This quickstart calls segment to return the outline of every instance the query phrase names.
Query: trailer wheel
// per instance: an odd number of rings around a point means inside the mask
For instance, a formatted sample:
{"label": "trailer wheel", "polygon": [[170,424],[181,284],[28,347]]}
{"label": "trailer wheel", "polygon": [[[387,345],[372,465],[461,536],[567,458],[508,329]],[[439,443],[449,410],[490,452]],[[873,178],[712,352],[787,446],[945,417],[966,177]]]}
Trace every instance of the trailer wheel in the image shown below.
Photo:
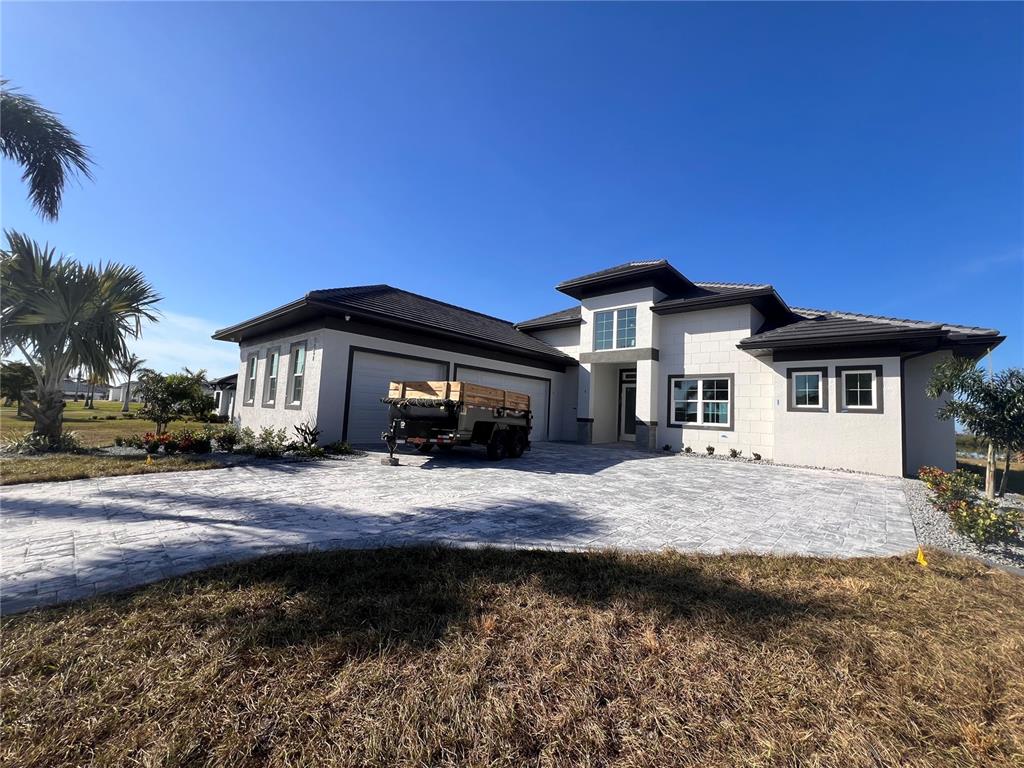
{"label": "trailer wheel", "polygon": [[487,457],[489,460],[496,461],[503,459],[507,453],[507,445],[505,432],[501,430],[495,430],[492,435],[487,445]]}
{"label": "trailer wheel", "polygon": [[511,458],[520,458],[525,451],[527,442],[524,432],[520,429],[515,429],[509,437],[508,444],[508,456]]}

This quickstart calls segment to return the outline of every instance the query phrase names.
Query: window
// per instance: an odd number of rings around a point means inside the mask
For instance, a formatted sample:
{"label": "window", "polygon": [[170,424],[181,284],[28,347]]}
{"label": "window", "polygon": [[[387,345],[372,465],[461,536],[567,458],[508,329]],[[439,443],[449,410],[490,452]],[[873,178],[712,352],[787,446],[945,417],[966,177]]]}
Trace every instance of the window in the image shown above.
{"label": "window", "polygon": [[272,406],[275,404],[277,389],[279,364],[280,360],[280,351],[278,347],[267,351],[263,400],[264,406]]}
{"label": "window", "polygon": [[881,370],[877,372],[872,369],[855,370],[849,369],[843,371],[840,379],[843,385],[843,408],[852,411],[875,411],[879,410],[878,396],[877,392],[879,375]]}
{"label": "window", "polygon": [[594,350],[604,350],[611,349],[613,345],[614,331],[614,321],[615,313],[611,311],[599,312],[595,314],[595,327]]}
{"label": "window", "polygon": [[603,311],[594,313],[594,351],[607,350],[615,348],[632,348],[636,346],[636,307],[629,307],[616,310]]}
{"label": "window", "polygon": [[711,429],[731,429],[732,383],[732,376],[711,376],[691,378],[670,377],[669,425]]}
{"label": "window", "polygon": [[289,367],[290,375],[288,389],[288,407],[298,407],[302,400],[306,354],[306,341],[292,343],[289,354]]}
{"label": "window", "polygon": [[245,403],[251,405],[254,400],[256,381],[256,376],[257,354],[252,354],[248,357],[246,369],[245,398]]}
{"label": "window", "polygon": [[617,310],[617,317],[616,342],[616,348],[631,348],[636,346],[636,307],[631,307]]}
{"label": "window", "polygon": [[787,378],[788,398],[787,411],[824,412],[828,411],[828,370],[826,366],[821,368],[791,368],[786,370]]}
{"label": "window", "polygon": [[214,394],[214,399],[215,401],[214,406],[215,410],[219,411],[221,403],[222,393],[219,389]]}

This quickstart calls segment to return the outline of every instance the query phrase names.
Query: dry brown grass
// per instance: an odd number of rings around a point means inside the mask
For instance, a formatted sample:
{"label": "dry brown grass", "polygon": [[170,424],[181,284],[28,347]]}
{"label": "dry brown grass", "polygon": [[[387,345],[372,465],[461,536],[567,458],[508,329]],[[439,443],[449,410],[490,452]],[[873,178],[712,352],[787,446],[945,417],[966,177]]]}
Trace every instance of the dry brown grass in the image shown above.
{"label": "dry brown grass", "polygon": [[926,571],[907,558],[842,561],[744,556],[714,557],[408,549],[275,557],[162,583],[137,592],[5,620],[1,757],[9,765],[282,766],[298,765],[453,766],[737,766],[1020,765],[1024,751],[1024,581],[973,562],[934,554]]}
{"label": "dry brown grass", "polygon": [[0,485],[61,481],[98,477],[132,475],[179,471],[214,469],[224,466],[221,462],[187,455],[157,456],[151,464],[146,464],[146,456],[106,456],[100,455],[55,453],[26,456],[0,456]]}
{"label": "dry brown grass", "polygon": [[[94,409],[86,409],[83,402],[66,401],[64,413],[64,430],[77,432],[83,445],[90,447],[100,447],[112,445],[116,436],[141,435],[155,430],[155,422],[140,418],[124,419],[120,412],[121,403],[96,400]],[[21,436],[32,430],[34,421],[26,417],[18,417],[16,407],[0,407],[0,439],[9,439]],[[202,426],[195,423],[173,422],[168,428],[173,430],[189,427]],[[136,403],[131,403],[131,412],[136,413],[140,406]]]}

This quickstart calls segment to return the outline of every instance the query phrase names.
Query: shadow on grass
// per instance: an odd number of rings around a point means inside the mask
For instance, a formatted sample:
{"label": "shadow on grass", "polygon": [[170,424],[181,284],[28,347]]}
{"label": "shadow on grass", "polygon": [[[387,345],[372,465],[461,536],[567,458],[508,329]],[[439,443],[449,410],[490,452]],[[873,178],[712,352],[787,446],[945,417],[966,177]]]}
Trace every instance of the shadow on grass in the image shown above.
{"label": "shadow on grass", "polygon": [[278,599],[226,608],[218,615],[205,617],[242,650],[330,642],[347,657],[377,654],[382,647],[430,648],[444,641],[450,629],[468,626],[492,611],[528,610],[537,589],[580,608],[621,609],[624,614],[648,613],[658,622],[701,621],[757,643],[794,621],[839,617],[842,607],[822,598],[809,598],[744,584],[705,565],[715,560],[675,555],[633,555],[608,551],[587,553],[435,547],[408,547],[269,557],[242,565],[195,574],[175,588],[184,599],[193,588],[276,594]]}

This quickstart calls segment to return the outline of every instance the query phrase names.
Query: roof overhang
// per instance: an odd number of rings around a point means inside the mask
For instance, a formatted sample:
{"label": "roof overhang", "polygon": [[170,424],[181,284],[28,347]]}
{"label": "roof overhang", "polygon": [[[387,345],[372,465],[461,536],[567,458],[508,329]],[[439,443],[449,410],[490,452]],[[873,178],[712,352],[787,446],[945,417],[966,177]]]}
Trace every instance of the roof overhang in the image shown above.
{"label": "roof overhang", "polygon": [[435,327],[431,327],[359,308],[351,307],[340,301],[325,302],[315,299],[314,292],[287,304],[238,324],[216,331],[211,337],[216,340],[239,343],[277,333],[301,324],[329,318],[339,318],[345,322],[338,329],[350,329],[354,333],[371,326],[414,332],[426,341],[431,337],[467,343],[480,348],[513,355],[528,360],[536,360],[565,367],[579,365],[575,359],[556,351],[550,354],[507,345],[486,339],[477,338]]}
{"label": "roof overhang", "polygon": [[916,329],[901,328],[888,333],[875,331],[867,333],[778,340],[759,340],[755,337],[742,340],[737,344],[737,348],[754,353],[777,352],[819,354],[829,352],[823,356],[831,356],[831,351],[854,348],[867,353],[874,349],[886,349],[885,354],[901,354],[945,350],[952,350],[961,356],[979,357],[1002,342],[1006,337],[998,335],[955,334],[946,329],[938,328]]}
{"label": "roof overhang", "polygon": [[623,268],[607,274],[596,273],[564,281],[556,286],[556,290],[578,300],[590,297],[639,288],[653,287],[667,295],[672,295],[693,287],[693,283],[667,262],[651,264],[643,264]]}
{"label": "roof overhang", "polygon": [[769,286],[764,288],[683,298],[669,299],[657,303],[651,308],[655,314],[666,315],[748,304],[753,305],[766,319],[792,315],[791,310],[775,289]]}
{"label": "roof overhang", "polygon": [[515,324],[515,328],[527,332],[532,331],[552,329],[578,326],[582,324],[582,317],[576,317],[574,318],[565,318],[557,320],[533,322],[529,321]]}

